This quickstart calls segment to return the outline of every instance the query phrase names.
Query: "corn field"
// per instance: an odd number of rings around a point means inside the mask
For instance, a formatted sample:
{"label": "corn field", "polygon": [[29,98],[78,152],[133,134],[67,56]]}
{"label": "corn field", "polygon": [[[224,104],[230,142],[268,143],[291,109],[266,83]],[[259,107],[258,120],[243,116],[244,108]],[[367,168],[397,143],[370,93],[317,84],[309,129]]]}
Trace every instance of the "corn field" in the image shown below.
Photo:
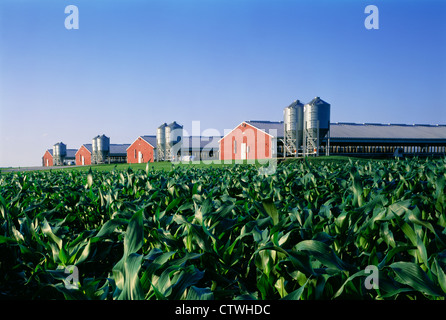
{"label": "corn field", "polygon": [[[139,170],[87,171],[47,171],[4,173],[0,175],[0,298],[35,299],[113,300],[122,299],[169,300],[285,299],[298,300],[356,299],[365,300],[444,300],[446,295],[446,159],[408,159],[404,160],[354,161],[298,161],[280,164],[274,174],[264,174],[254,165],[236,165],[228,167],[176,167],[169,171]],[[370,266],[376,271],[374,287],[367,286]]]}

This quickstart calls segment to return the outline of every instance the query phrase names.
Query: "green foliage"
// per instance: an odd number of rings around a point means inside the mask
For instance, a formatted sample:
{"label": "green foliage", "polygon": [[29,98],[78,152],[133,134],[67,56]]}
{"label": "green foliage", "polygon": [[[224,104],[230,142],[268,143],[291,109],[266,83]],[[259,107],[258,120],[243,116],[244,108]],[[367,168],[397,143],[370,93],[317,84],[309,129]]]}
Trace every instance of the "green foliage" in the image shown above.
{"label": "green foliage", "polygon": [[[4,173],[0,176],[0,297],[36,299],[92,299],[103,300],[126,299],[304,299],[444,299],[446,295],[446,206],[445,198],[446,159],[431,160],[425,159],[357,161],[332,161],[327,158],[316,161],[292,161],[279,165],[274,173],[266,174],[256,166],[242,165],[215,167],[173,166],[169,171],[146,168],[105,171],[52,171]],[[375,289],[365,288],[366,266],[375,265],[379,273],[379,286]],[[72,265],[80,271],[76,288],[63,285]]]}

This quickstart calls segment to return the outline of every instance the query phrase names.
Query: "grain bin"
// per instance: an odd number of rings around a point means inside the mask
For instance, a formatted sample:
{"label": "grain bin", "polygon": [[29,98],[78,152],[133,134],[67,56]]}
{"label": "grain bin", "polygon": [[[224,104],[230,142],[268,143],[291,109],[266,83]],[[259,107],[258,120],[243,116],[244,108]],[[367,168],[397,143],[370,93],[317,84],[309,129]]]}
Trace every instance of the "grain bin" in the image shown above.
{"label": "grain bin", "polygon": [[315,97],[314,99],[304,106],[304,144],[305,154],[319,154],[319,150],[320,142],[326,136],[330,129],[330,104],[329,104],[318,97]]}
{"label": "grain bin", "polygon": [[105,163],[108,157],[109,157],[110,149],[110,141],[109,137],[108,137],[103,134],[104,135],[99,135],[93,138],[92,141],[92,163],[97,164]]}
{"label": "grain bin", "polygon": [[182,144],[183,127],[174,121],[165,127],[166,148],[165,155],[166,160],[176,160]]}
{"label": "grain bin", "polygon": [[53,146],[53,153],[54,165],[60,166],[58,165],[63,165],[64,161],[65,158],[67,153],[65,144],[61,142],[57,143]]}
{"label": "grain bin", "polygon": [[100,152],[104,153],[105,152],[109,152],[110,150],[110,141],[109,137],[105,136],[106,135],[102,135],[97,137],[97,151]]}
{"label": "grain bin", "polygon": [[97,163],[105,163],[109,157],[110,149],[110,141],[109,137],[108,137],[103,134],[103,135],[97,137]]}
{"label": "grain bin", "polygon": [[183,134],[183,126],[180,125],[174,121],[165,128],[166,129],[165,133],[166,141],[166,145],[167,147],[171,147],[177,143],[181,141]]}
{"label": "grain bin", "polygon": [[99,137],[98,135],[96,138],[95,136],[92,140],[92,154],[95,155],[97,154],[97,137]]}
{"label": "grain bin", "polygon": [[167,124],[165,123],[163,124],[157,128],[156,140],[157,144],[157,159],[158,161],[163,160],[165,160],[166,140],[166,130]]}
{"label": "grain bin", "polygon": [[293,103],[284,109],[284,135],[285,141],[284,156],[291,155],[297,156],[299,148],[301,148],[303,139],[303,120],[304,106],[299,100],[295,100]]}

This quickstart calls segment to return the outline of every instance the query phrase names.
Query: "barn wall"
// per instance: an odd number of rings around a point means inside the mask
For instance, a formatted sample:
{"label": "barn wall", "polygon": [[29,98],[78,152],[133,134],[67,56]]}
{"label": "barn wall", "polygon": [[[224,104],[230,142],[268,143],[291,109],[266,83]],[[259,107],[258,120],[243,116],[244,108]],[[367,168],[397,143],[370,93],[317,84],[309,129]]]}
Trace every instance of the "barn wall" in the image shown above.
{"label": "barn wall", "polygon": [[43,164],[44,168],[46,166],[52,166],[54,165],[53,160],[53,158],[51,154],[47,151],[46,151],[43,157]]}
{"label": "barn wall", "polygon": [[271,136],[260,130],[248,124],[242,123],[227,135],[220,141],[220,160],[242,160],[242,143],[246,144],[246,160],[259,159],[268,159],[272,158],[271,145]]}
{"label": "barn wall", "polygon": [[142,163],[153,162],[154,160],[154,150],[152,146],[143,139],[140,136],[127,150],[127,163],[138,163],[138,152],[141,151],[142,153]]}
{"label": "barn wall", "polygon": [[85,146],[81,146],[81,147],[76,154],[76,160],[75,158],[76,165],[82,165],[82,156],[84,156],[84,165],[91,165],[91,154]]}

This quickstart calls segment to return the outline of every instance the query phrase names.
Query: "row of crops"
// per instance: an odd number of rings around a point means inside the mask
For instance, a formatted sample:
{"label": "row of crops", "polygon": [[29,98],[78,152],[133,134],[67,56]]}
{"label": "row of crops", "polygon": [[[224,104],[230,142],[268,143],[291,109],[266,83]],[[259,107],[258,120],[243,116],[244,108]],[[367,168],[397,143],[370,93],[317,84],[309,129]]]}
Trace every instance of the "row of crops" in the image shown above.
{"label": "row of crops", "polygon": [[[308,299],[444,299],[446,295],[446,160],[411,159],[406,160],[359,162],[352,161],[316,162],[298,161],[279,165],[273,174],[264,174],[256,166],[238,165],[227,167],[177,167],[170,171],[140,170],[115,170],[110,172],[50,171],[0,174],[0,297],[34,299],[158,299]],[[370,281],[370,265],[374,271],[373,287],[367,286]]]}

